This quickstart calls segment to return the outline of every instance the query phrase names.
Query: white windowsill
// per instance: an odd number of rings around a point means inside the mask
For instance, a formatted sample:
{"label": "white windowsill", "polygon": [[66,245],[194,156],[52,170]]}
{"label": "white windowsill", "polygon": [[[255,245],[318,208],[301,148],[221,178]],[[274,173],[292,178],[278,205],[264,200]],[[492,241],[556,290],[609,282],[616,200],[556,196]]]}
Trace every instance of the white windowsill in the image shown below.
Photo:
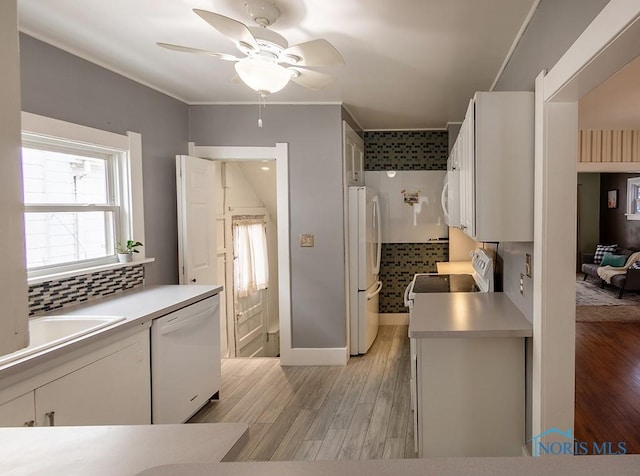
{"label": "white windowsill", "polygon": [[58,273],[28,278],[28,285],[33,285],[54,280],[58,280],[81,275],[93,273],[105,270],[109,270],[122,268],[151,263],[155,261],[155,258],[146,258],[144,259],[136,260],[124,263],[116,262],[108,264]]}

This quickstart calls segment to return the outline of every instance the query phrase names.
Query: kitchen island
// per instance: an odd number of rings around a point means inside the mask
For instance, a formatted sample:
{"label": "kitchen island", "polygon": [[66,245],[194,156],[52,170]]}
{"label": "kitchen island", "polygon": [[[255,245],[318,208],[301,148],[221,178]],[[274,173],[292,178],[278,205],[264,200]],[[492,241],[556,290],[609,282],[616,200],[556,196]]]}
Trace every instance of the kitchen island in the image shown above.
{"label": "kitchen island", "polygon": [[525,338],[532,336],[532,325],[504,293],[432,293],[415,295],[408,334],[411,339],[412,377],[412,396],[418,455],[422,457],[437,456],[516,456],[522,454],[525,441]]}

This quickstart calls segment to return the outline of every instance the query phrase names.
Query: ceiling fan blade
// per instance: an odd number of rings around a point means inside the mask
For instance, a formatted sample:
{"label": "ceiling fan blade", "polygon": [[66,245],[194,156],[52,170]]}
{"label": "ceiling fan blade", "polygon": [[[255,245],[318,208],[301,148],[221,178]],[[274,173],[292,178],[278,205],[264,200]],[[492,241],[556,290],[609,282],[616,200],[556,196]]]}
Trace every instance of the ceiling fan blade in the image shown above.
{"label": "ceiling fan blade", "polygon": [[228,61],[238,61],[241,59],[231,55],[222,53],[218,53],[206,50],[166,43],[158,42],[156,44],[161,47],[170,50],[174,51],[192,53],[205,55]]}
{"label": "ceiling fan blade", "polygon": [[236,43],[256,51],[260,49],[260,48],[255,38],[246,25],[242,23],[225,16],[204,10],[196,9],[192,10],[204,20],[221,33],[229,38]]}
{"label": "ceiling fan blade", "polygon": [[304,66],[325,66],[344,65],[344,61],[341,55],[335,47],[325,39],[318,39],[291,46],[282,52],[281,61],[286,63]]}
{"label": "ceiling fan blade", "polygon": [[292,74],[291,80],[307,88],[314,90],[319,90],[328,86],[335,81],[335,77],[330,75],[302,68],[286,68],[293,73]]}

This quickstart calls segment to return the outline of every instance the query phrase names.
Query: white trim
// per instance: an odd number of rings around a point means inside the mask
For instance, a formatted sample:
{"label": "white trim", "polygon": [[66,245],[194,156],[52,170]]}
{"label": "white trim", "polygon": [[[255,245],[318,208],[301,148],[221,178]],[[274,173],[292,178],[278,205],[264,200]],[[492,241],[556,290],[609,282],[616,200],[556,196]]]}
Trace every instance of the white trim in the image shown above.
{"label": "white trim", "polygon": [[640,162],[611,162],[591,163],[577,162],[577,172],[579,173],[583,172],[588,173],[640,173]]}
{"label": "white trim", "polygon": [[60,138],[84,144],[95,145],[102,147],[111,148],[123,152],[129,151],[130,144],[130,140],[129,136],[114,133],[60,120],[34,114],[22,111],[21,115],[22,125],[21,127],[22,131],[52,138]]}
{"label": "white trim", "polygon": [[278,143],[273,147],[244,147],[222,146],[196,146],[192,141],[188,145],[189,155],[214,160],[253,160],[276,159],[277,211],[278,261],[279,312],[280,342],[280,365],[322,365],[314,363],[299,364],[292,353],[291,322],[291,289],[289,203],[288,143]]}
{"label": "white trim", "polygon": [[116,269],[147,264],[154,262],[156,258],[140,258],[138,259],[134,259],[134,261],[123,263],[118,262],[81,269],[58,273],[34,277],[27,280],[29,286],[45,282],[93,273],[106,270]]}
{"label": "white trim", "polygon": [[[143,183],[142,156],[142,137],[140,133],[127,131],[127,135],[129,143],[128,165],[127,169],[128,175],[127,179],[129,188],[129,198],[130,202],[127,208],[132,213],[129,218],[130,226],[130,237],[145,244],[145,233]],[[146,255],[145,248],[143,247],[139,249],[139,258],[144,260]]]}
{"label": "white trim", "polygon": [[[534,268],[534,289],[532,413],[532,435],[552,427],[573,428],[575,360],[575,303],[572,297],[575,290],[575,239],[576,210],[575,178],[577,167],[577,101],[587,92],[614,74],[629,60],[640,55],[640,3],[636,0],[611,0],[546,76],[542,74],[536,79],[536,150]],[[553,242],[555,246],[544,246]]]}
{"label": "white trim", "polygon": [[640,44],[640,3],[636,0],[611,0],[549,72],[545,80],[545,100],[577,100],[620,69],[638,55],[638,44]]}
{"label": "white trim", "polygon": [[[121,234],[126,236],[116,236],[116,241],[131,239],[145,243],[144,210],[142,158],[142,137],[140,133],[129,131],[125,135],[97,129],[82,125],[22,111],[21,116],[21,129],[23,133],[32,134],[111,150],[119,154],[118,161],[119,182],[126,192],[119,194],[127,200],[120,208],[123,216],[120,220]],[[140,260],[145,259],[146,255],[145,247],[141,247],[137,256]]]}
{"label": "white trim", "polygon": [[281,340],[281,365],[298,366],[342,366],[346,365],[349,359],[349,352],[348,347],[340,348],[293,348],[289,349],[287,358],[285,363],[282,356],[282,337]]}
{"label": "white trim", "polygon": [[379,313],[379,325],[391,325],[395,326],[400,325],[409,325],[409,313]]}
{"label": "white trim", "polygon": [[445,124],[447,124],[447,126],[446,130],[448,130],[449,126],[452,125],[462,125],[462,122],[460,121],[449,121]]}
{"label": "white trim", "polygon": [[491,86],[489,91],[494,91],[495,88],[515,51],[516,48],[520,42],[524,33],[528,27],[540,3],[540,0],[535,0],[529,12],[515,38]]}

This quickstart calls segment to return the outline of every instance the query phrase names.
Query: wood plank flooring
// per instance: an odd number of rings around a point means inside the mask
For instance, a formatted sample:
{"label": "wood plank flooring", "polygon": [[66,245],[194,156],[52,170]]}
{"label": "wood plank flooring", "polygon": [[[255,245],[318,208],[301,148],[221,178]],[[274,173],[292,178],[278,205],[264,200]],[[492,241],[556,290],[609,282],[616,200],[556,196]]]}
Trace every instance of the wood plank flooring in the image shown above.
{"label": "wood plank flooring", "polygon": [[640,453],[640,322],[578,322],[576,326],[576,370],[575,437],[582,441],[602,443],[626,441],[627,453]]}
{"label": "wood plank flooring", "polygon": [[244,422],[249,423],[250,433],[249,441],[237,457],[236,461],[370,459],[413,458],[413,427],[410,405],[409,383],[410,373],[408,327],[404,326],[381,326],[376,340],[367,354],[351,358],[345,367],[280,367],[278,358],[224,359],[222,365],[222,386],[219,400],[210,403],[191,419],[189,423]]}

